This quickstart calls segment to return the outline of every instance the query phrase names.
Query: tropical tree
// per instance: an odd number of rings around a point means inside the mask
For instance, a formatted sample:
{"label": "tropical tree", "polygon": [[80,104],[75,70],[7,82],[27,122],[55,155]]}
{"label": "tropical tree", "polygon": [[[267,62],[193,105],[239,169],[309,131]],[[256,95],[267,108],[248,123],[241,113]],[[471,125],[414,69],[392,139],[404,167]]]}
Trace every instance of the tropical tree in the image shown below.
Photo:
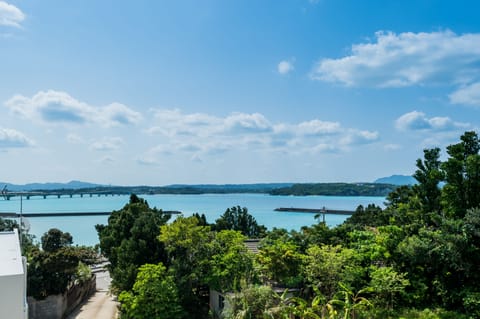
{"label": "tropical tree", "polygon": [[308,285],[318,288],[319,292],[329,300],[336,294],[339,282],[347,283],[351,285],[356,281],[361,269],[357,263],[354,250],[341,247],[343,246],[320,245],[322,246],[313,246],[307,249],[303,270],[306,281]]}
{"label": "tropical tree", "polygon": [[218,218],[213,226],[213,229],[218,231],[223,230],[233,230],[240,231],[244,235],[250,238],[254,238],[265,237],[266,227],[262,225],[258,225],[255,219],[252,215],[248,213],[248,209],[245,207],[241,208],[240,206],[234,206],[227,209],[223,215],[219,218]]}
{"label": "tropical tree", "polygon": [[447,151],[449,158],[441,165],[445,173],[446,184],[443,188],[443,204],[452,216],[463,217],[469,208],[477,208],[480,204],[480,155],[478,154],[480,149],[480,142],[476,132],[471,131],[464,133],[461,137],[461,142],[448,146]]}
{"label": "tropical tree", "polygon": [[228,306],[223,309],[222,317],[226,319],[254,319],[258,318],[260,319],[267,318],[278,319],[282,318],[283,309],[279,306],[281,302],[280,296],[269,286],[249,286],[234,294],[230,294],[226,297]]}
{"label": "tropical tree", "polygon": [[49,230],[41,237],[42,249],[47,252],[53,252],[63,247],[67,247],[73,244],[73,239],[69,232],[63,232],[57,228],[53,228]]}
{"label": "tropical tree", "polygon": [[80,261],[73,247],[64,247],[54,251],[50,251],[34,250],[28,258],[27,294],[41,300],[49,295],[59,294],[65,292],[69,284],[75,277]]}
{"label": "tropical tree", "polygon": [[222,292],[227,292],[238,291],[243,286],[252,283],[254,277],[253,260],[253,254],[249,252],[244,243],[245,238],[240,232],[231,230],[223,230],[215,234],[215,238],[210,244],[209,250],[212,254],[209,259],[209,269],[206,280],[210,287]]}
{"label": "tropical tree", "polygon": [[373,269],[370,273],[371,279],[370,286],[372,291],[375,295],[375,301],[378,306],[386,309],[393,310],[396,302],[405,294],[405,290],[410,284],[406,273],[397,273],[392,267],[386,266],[388,267],[372,267]]}
{"label": "tropical tree", "polygon": [[35,246],[29,253],[28,257],[27,294],[39,298],[44,298],[49,295],[62,293],[66,291],[69,283],[76,279],[77,274],[82,255],[76,247],[71,247],[72,239],[71,234],[63,232],[57,229],[51,229],[43,235],[41,245],[44,249],[42,250]]}
{"label": "tropical tree", "polygon": [[99,236],[101,253],[110,260],[110,273],[112,277],[112,286],[116,291],[130,290],[133,286],[139,267],[144,264],[161,262],[166,263],[166,254],[163,244],[156,239],[160,233],[160,227],[169,220],[170,216],[155,208],[150,208],[147,202],[143,199],[139,198],[135,195],[131,195],[130,202],[118,211],[113,211],[109,217],[107,225],[95,225]]}
{"label": "tropical tree", "polygon": [[187,218],[179,216],[175,221],[169,224],[162,225],[160,229],[159,241],[164,244],[168,258],[169,271],[174,277],[176,285],[181,293],[180,298],[180,303],[184,309],[188,312],[188,318],[205,318],[208,312],[208,304],[206,297],[208,294],[208,288],[206,284],[211,265],[210,258],[212,255],[210,243],[214,240],[214,235],[209,226],[199,226],[199,220],[193,216]]}
{"label": "tropical tree", "polygon": [[290,287],[297,287],[302,281],[301,267],[303,262],[303,256],[299,251],[298,246],[291,242],[285,241],[280,238],[269,242],[265,242],[259,247],[259,251],[256,256],[256,260],[259,265],[259,269],[264,279],[265,279],[275,284]]}
{"label": "tropical tree", "polygon": [[418,182],[418,184],[413,186],[413,190],[418,197],[421,203],[423,213],[439,213],[441,209],[440,203],[441,195],[441,191],[438,184],[444,179],[444,174],[441,169],[440,152],[440,148],[436,148],[428,149],[424,149],[424,160],[418,159],[416,163],[417,169],[413,175],[413,176]]}
{"label": "tropical tree", "polygon": [[140,267],[132,291],[124,291],[118,296],[121,303],[122,318],[143,319],[174,319],[181,318],[184,314],[179,302],[179,294],[176,286],[173,277],[167,273],[165,266],[161,263],[157,264],[146,264]]}

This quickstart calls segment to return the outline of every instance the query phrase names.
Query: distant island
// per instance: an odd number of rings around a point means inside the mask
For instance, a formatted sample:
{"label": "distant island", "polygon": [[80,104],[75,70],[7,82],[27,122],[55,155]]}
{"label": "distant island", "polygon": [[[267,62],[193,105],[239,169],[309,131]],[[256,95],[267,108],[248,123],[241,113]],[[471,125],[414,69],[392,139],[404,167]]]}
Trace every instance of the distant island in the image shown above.
{"label": "distant island", "polygon": [[54,195],[58,196],[91,194],[99,195],[103,194],[107,195],[112,194],[118,195],[141,194],[153,195],[158,194],[217,194],[240,193],[257,193],[275,195],[287,195],[300,196],[317,195],[340,196],[385,196],[398,187],[392,183],[290,183],[268,183],[246,184],[200,184],[196,185],[178,184],[163,186],[121,186],[101,185],[76,181],[63,184],[61,183],[48,183],[42,184],[38,183],[22,185],[16,185],[4,183],[5,187],[4,195],[17,196],[24,192],[31,193],[29,196],[50,196]]}
{"label": "distant island", "polygon": [[409,175],[392,175],[388,177],[383,177],[378,179],[373,182],[376,183],[387,184],[400,185],[398,186],[405,185],[413,185],[418,184],[416,180],[413,176]]}
{"label": "distant island", "polygon": [[304,196],[315,195],[338,196],[385,196],[387,195],[398,187],[398,185],[373,183],[317,183],[313,184],[295,184],[289,187],[285,187],[272,190],[269,194],[274,195],[285,195]]}

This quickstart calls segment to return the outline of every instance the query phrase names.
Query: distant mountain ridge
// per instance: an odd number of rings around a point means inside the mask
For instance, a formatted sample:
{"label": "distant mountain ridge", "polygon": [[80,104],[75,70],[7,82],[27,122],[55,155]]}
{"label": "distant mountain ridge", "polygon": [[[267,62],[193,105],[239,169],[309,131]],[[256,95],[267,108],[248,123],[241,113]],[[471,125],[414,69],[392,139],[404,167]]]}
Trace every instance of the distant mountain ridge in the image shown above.
{"label": "distant mountain ridge", "polygon": [[79,181],[71,181],[67,183],[55,183],[51,182],[45,183],[31,183],[22,185],[2,182],[0,182],[0,190],[6,187],[6,190],[12,192],[48,191],[65,191],[70,190],[74,191],[91,189],[106,191],[111,191],[121,193],[126,193],[153,194],[157,193],[162,194],[190,194],[215,193],[246,193],[250,192],[257,193],[267,193],[273,189],[290,186],[294,183],[265,183],[243,184],[175,184],[163,186],[118,186],[97,184]]}
{"label": "distant mountain ridge", "polygon": [[390,184],[397,185],[412,185],[417,184],[417,182],[415,178],[411,176],[405,175],[392,175],[388,177],[383,177],[378,179],[373,182],[375,183]]}
{"label": "distant mountain ridge", "polygon": [[86,182],[78,181],[71,181],[67,183],[55,183],[51,182],[47,183],[30,183],[22,185],[0,182],[0,188],[2,189],[6,186],[7,191],[23,191],[44,190],[48,190],[71,189],[76,189],[91,188],[100,187],[106,185],[95,184]]}
{"label": "distant mountain ridge", "polygon": [[289,194],[294,186],[298,188],[312,187],[316,188],[316,192],[328,194],[332,194],[337,192],[345,196],[349,194],[352,195],[357,193],[357,189],[353,190],[350,188],[363,188],[362,192],[367,190],[370,195],[381,195],[392,190],[390,186],[407,185],[412,185],[417,182],[412,176],[400,175],[391,175],[393,176],[380,178],[373,183],[324,183],[308,184],[280,183],[263,183],[241,184],[174,184],[163,186],[121,186],[105,185],[79,181],[74,180],[67,183],[57,183],[53,182],[43,183],[30,183],[22,185],[0,182],[0,190],[6,187],[7,191],[13,192],[46,191],[64,191],[71,190],[76,191],[81,190],[92,189],[117,192],[121,193],[160,194],[191,194],[214,193],[267,193],[280,195],[283,191]]}

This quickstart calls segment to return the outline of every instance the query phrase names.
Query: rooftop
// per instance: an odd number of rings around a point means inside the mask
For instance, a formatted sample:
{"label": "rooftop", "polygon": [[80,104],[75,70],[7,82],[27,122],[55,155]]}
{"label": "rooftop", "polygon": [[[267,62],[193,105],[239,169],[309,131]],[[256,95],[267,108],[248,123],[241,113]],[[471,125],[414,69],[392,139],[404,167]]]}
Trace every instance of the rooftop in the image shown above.
{"label": "rooftop", "polygon": [[19,237],[17,230],[15,229],[14,231],[0,232],[0,277],[3,276],[19,275],[24,273],[20,246]]}

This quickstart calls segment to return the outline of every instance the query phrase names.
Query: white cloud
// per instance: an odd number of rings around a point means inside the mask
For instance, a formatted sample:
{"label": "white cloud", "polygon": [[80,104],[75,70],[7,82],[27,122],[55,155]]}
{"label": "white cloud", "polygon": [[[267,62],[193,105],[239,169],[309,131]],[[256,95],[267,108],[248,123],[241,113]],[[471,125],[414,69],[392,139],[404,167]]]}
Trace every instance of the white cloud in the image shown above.
{"label": "white cloud", "polygon": [[184,114],[179,109],[162,109],[158,110],[153,110],[154,114],[154,119],[157,125],[147,129],[150,134],[160,133],[168,137],[175,136],[205,136],[205,134],[209,135],[212,128],[217,127],[222,123],[222,119],[209,115],[200,113]]}
{"label": "white cloud", "polygon": [[0,149],[11,148],[17,148],[28,147],[34,145],[34,142],[22,133],[13,129],[5,128],[0,128]]}
{"label": "white cloud", "polygon": [[4,1],[0,1],[0,25],[7,26],[15,27],[19,28],[21,26],[20,23],[24,21],[25,17],[25,15],[19,8]]}
{"label": "white cloud", "polygon": [[355,145],[368,144],[377,141],[379,138],[379,133],[376,131],[366,131],[350,130],[346,135],[341,138],[340,143],[340,144],[348,146],[351,145]]}
{"label": "white cloud", "polygon": [[124,125],[130,125],[139,123],[142,118],[141,114],[120,103],[112,103],[100,109],[99,113],[101,120],[104,120],[107,126]]}
{"label": "white cloud", "polygon": [[279,74],[285,75],[293,71],[294,69],[294,60],[293,58],[289,60],[282,60],[277,66],[277,70]]}
{"label": "white cloud", "polygon": [[70,134],[67,135],[67,141],[72,144],[84,144],[85,142],[85,140],[80,136],[79,135],[70,133]]}
{"label": "white cloud", "polygon": [[240,113],[235,113],[225,118],[224,122],[224,126],[225,130],[232,132],[249,133],[247,132],[254,133],[271,131],[272,127],[268,120],[261,114],[257,113],[250,114]]}
{"label": "white cloud", "polygon": [[124,142],[122,138],[118,137],[106,137],[102,139],[91,144],[91,149],[92,149],[96,151],[110,151],[118,149],[122,146]]}
{"label": "white cloud", "polygon": [[460,104],[473,106],[480,107],[480,81],[472,84],[465,86],[452,93],[449,97],[452,104]]}
{"label": "white cloud", "polygon": [[384,145],[384,149],[388,151],[393,151],[398,150],[402,148],[402,146],[398,144],[396,144],[390,143],[392,144],[388,144]]}
{"label": "white cloud", "polygon": [[228,152],[240,151],[255,152],[282,152],[290,154],[313,153],[329,153],[347,150],[354,146],[375,142],[378,138],[378,132],[374,132],[343,127],[340,123],[315,119],[294,124],[288,123],[273,123],[262,114],[258,113],[234,113],[224,117],[219,117],[201,113],[184,114],[179,110],[154,110],[155,125],[146,131],[150,134],[155,135],[159,134],[163,137],[157,145],[146,152],[138,162],[150,165],[159,163],[158,159],[164,156],[179,153],[191,158],[203,159],[207,156],[214,156]]}
{"label": "white cloud", "polygon": [[339,133],[341,129],[340,123],[336,122],[331,122],[323,121],[316,119],[311,121],[303,122],[298,124],[298,132],[304,135],[321,135]]}
{"label": "white cloud", "polygon": [[440,83],[449,85],[472,82],[478,76],[480,69],[480,34],[469,34],[457,35],[450,31],[446,31],[426,33],[414,33],[408,32],[398,34],[380,31],[375,34],[375,41],[352,45],[350,55],[336,59],[325,58],[319,61],[314,68],[311,74],[312,79],[338,83],[348,86],[375,87],[400,87]]}
{"label": "white cloud", "polygon": [[79,125],[86,124],[97,124],[104,127],[108,127],[120,125],[136,124],[140,121],[142,117],[140,113],[134,111],[123,104],[115,103],[102,107],[96,107],[80,101],[74,98],[65,92],[51,90],[47,91],[40,91],[30,98],[17,94],[4,103],[13,113],[28,119],[48,124],[75,124]]}
{"label": "white cloud", "polygon": [[395,123],[397,129],[404,131],[445,131],[449,131],[463,129],[470,127],[470,123],[455,122],[448,117],[436,117],[428,118],[425,113],[417,111],[413,111],[408,113],[404,114],[397,119]]}

